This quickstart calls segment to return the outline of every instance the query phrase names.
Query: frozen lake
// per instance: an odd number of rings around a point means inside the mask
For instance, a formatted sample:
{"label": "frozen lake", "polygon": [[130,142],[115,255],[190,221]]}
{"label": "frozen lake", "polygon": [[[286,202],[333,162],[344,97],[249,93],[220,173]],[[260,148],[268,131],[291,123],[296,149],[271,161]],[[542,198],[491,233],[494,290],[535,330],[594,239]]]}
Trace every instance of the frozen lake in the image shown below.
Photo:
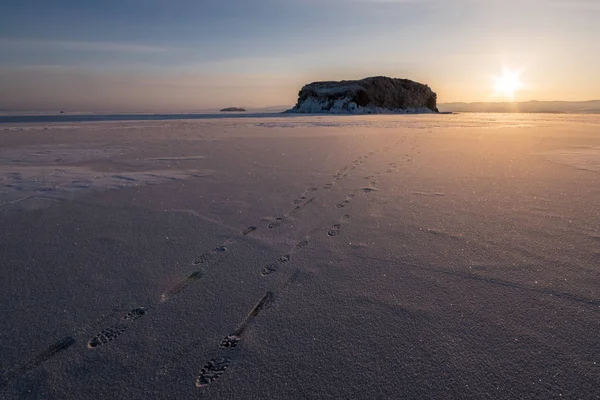
{"label": "frozen lake", "polygon": [[0,295],[0,398],[124,398],[218,398],[421,398],[502,399],[599,398],[600,388],[600,115],[505,114],[313,116],[267,115],[214,115],[193,119],[149,116],[139,119],[39,116],[34,120],[0,118]]}

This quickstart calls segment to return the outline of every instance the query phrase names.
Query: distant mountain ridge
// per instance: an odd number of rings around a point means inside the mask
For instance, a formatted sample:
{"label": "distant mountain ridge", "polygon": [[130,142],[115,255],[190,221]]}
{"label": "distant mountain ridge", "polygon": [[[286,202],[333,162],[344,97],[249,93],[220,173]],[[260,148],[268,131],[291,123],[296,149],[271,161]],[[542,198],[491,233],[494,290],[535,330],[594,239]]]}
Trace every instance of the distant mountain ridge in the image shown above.
{"label": "distant mountain ridge", "polygon": [[516,102],[484,102],[466,103],[462,102],[448,103],[443,103],[438,105],[439,110],[443,112],[469,112],[514,113],[566,113],[589,114],[600,114],[600,100],[591,100],[589,101],[538,101]]}

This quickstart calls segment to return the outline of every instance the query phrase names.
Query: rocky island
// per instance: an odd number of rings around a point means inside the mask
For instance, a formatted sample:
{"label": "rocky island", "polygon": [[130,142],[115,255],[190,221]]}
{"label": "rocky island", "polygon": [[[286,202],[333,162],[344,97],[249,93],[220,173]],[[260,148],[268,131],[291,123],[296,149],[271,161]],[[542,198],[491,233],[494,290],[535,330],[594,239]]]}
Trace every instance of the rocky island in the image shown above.
{"label": "rocky island", "polygon": [[315,82],[305,85],[299,92],[297,104],[291,109],[285,112],[296,113],[341,113],[362,114],[385,113],[427,113],[438,112],[437,105],[437,95],[429,86],[406,79],[402,79],[379,76],[366,78],[361,80]]}
{"label": "rocky island", "polygon": [[246,112],[246,109],[242,108],[234,107],[227,107],[229,108],[224,108],[219,111],[221,112]]}

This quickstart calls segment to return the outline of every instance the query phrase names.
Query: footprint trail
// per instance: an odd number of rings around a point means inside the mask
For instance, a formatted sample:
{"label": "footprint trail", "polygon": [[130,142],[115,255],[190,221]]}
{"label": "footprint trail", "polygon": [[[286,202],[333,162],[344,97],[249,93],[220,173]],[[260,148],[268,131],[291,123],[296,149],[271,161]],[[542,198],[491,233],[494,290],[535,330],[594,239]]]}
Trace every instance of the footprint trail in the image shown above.
{"label": "footprint trail", "polygon": [[[269,306],[273,302],[274,296],[273,292],[269,291],[263,296],[233,333],[229,335],[221,341],[219,348],[230,350],[236,347],[241,339],[243,334],[253,319],[257,317],[264,308]],[[195,383],[196,387],[201,388],[205,387],[221,377],[231,364],[233,360],[229,357],[223,356],[218,356],[210,359],[201,369],[196,379]]]}

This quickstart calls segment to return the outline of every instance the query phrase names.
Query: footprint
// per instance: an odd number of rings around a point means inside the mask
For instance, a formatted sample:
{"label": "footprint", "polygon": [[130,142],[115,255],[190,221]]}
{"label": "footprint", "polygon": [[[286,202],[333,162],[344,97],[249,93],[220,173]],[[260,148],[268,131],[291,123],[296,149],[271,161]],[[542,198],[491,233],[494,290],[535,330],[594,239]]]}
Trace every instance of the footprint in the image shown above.
{"label": "footprint", "polygon": [[378,191],[380,190],[374,187],[365,187],[361,188],[361,190],[366,193],[369,193],[374,191]]}
{"label": "footprint", "polygon": [[194,282],[202,278],[204,274],[202,270],[197,270],[192,273],[183,280],[184,281],[179,282],[168,289],[161,295],[161,302],[164,302],[170,299],[170,298],[184,290],[185,288]]}
{"label": "footprint", "polygon": [[283,217],[278,217],[268,225],[268,228],[274,228],[278,227],[283,223],[284,219]]}
{"label": "footprint", "polygon": [[204,253],[195,259],[193,263],[195,265],[203,264],[211,260],[212,259],[212,255],[209,253]]}
{"label": "footprint", "polygon": [[329,236],[333,237],[337,236],[340,232],[341,228],[341,224],[334,224],[333,226],[332,224],[332,229],[329,230],[328,233]]}
{"label": "footprint", "polygon": [[327,183],[324,187],[324,189],[331,189],[333,185],[333,183]]}
{"label": "footprint", "polygon": [[[238,327],[233,334],[228,336],[222,340],[219,347],[223,349],[230,349],[235,348],[241,339],[242,334],[246,329],[253,318],[257,317],[263,309],[269,305],[274,300],[274,293],[269,291],[261,299],[254,307]],[[209,360],[202,368],[196,380],[196,386],[200,388],[208,385],[220,377],[231,364],[231,359],[227,357],[217,357]]]}
{"label": "footprint", "polygon": [[204,387],[208,385],[220,377],[230,365],[231,361],[229,358],[223,357],[213,358],[206,363],[201,370],[196,380],[196,387]]}
{"label": "footprint", "polygon": [[220,344],[220,348],[231,348],[236,347],[242,336],[245,331],[249,325],[253,318],[257,317],[264,308],[269,306],[273,302],[274,298],[274,293],[269,291],[259,301],[232,334],[223,339]]}
{"label": "footprint", "polygon": [[[92,338],[88,343],[88,348],[94,348],[106,344],[111,341],[115,339],[119,336],[124,333],[128,326],[122,323],[111,327],[106,328]],[[122,319],[125,323],[135,321],[146,313],[146,310],[141,307],[133,310],[127,313]]]}
{"label": "footprint", "polygon": [[[223,253],[227,251],[227,247],[221,246],[215,249],[214,249],[207,253],[204,253],[196,258],[193,262],[193,266],[194,265],[204,264],[208,262],[216,255],[220,253]],[[258,229],[256,226],[250,226],[240,231],[241,236],[245,236]],[[234,243],[234,237],[231,237],[225,240],[224,244],[230,244]]]}
{"label": "footprint", "polygon": [[336,205],[338,209],[339,208],[343,208],[347,206],[350,202],[349,200],[344,200],[344,201]]}
{"label": "footprint", "polygon": [[271,274],[275,272],[279,269],[279,265],[276,263],[270,262],[272,263],[268,263],[261,271],[261,275],[264,276],[266,276]]}
{"label": "footprint", "polygon": [[227,248],[225,246],[221,246],[219,247],[214,249],[207,253],[205,253],[196,258],[193,263],[195,265],[204,264],[208,262],[214,258],[217,254],[226,252]]}
{"label": "footprint", "polygon": [[44,362],[75,344],[77,342],[73,337],[67,336],[56,342],[31,359],[24,365],[2,375],[0,375],[0,388],[4,387],[11,380],[21,374],[23,374],[35,368]]}
{"label": "footprint", "polygon": [[126,327],[121,325],[122,326],[116,326],[103,329],[103,330],[91,339],[88,343],[88,348],[94,348],[107,343],[115,339],[126,331]]}
{"label": "footprint", "polygon": [[345,200],[335,206],[337,206],[337,208],[343,208],[347,206],[350,203],[351,199],[355,197],[355,195],[353,194],[349,194]]}
{"label": "footprint", "polygon": [[279,264],[284,264],[290,261],[292,257],[288,254],[289,255],[285,255],[278,258],[277,263],[273,262],[268,264],[262,269],[261,274],[263,276],[269,275],[275,272],[279,269]]}
{"label": "footprint", "polygon": [[219,346],[221,348],[226,348],[228,349],[235,348],[241,339],[239,336],[234,335],[230,335],[223,339]]}
{"label": "footprint", "polygon": [[44,362],[75,344],[77,342],[73,337],[67,336],[56,342],[31,359],[25,364],[10,371],[0,374],[0,388],[4,387],[13,379],[20,375],[28,372],[37,367]]}
{"label": "footprint", "polygon": [[303,194],[298,198],[292,201],[292,202],[294,205],[298,205],[302,203],[306,200],[307,200],[307,196]]}
{"label": "footprint", "polygon": [[258,229],[258,228],[254,226],[251,226],[241,231],[241,234],[244,236]]}
{"label": "footprint", "polygon": [[[246,330],[253,318],[256,318],[264,308],[274,301],[274,293],[269,291],[261,299],[253,308],[236,329],[234,333],[228,336],[222,340],[219,346],[222,349],[226,349],[230,350],[236,347],[240,341],[245,330]],[[231,363],[231,359],[224,357],[214,358],[205,364],[196,380],[196,387],[202,387],[208,385],[221,376]]]}
{"label": "footprint", "polygon": [[298,249],[303,248],[307,246],[309,242],[307,240],[303,240],[301,241],[296,244],[296,248]]}
{"label": "footprint", "polygon": [[127,313],[123,318],[125,320],[131,321],[135,321],[146,313],[146,311],[144,308],[140,307],[133,310]]}

